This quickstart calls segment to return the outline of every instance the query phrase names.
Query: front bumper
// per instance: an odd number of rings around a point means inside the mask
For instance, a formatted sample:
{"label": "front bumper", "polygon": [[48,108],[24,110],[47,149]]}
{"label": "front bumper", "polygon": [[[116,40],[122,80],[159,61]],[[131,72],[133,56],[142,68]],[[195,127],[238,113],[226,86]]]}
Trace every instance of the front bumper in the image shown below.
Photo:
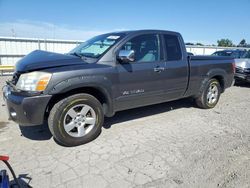
{"label": "front bumper", "polygon": [[11,86],[7,85],[3,87],[3,95],[4,99],[6,102],[7,109],[9,114],[9,119],[14,121],[19,124],[23,126],[35,125],[39,125],[43,123],[44,121],[44,117],[47,106],[49,101],[51,97],[51,95],[40,95],[30,96],[14,90]]}
{"label": "front bumper", "polygon": [[235,79],[242,80],[249,82],[250,82],[250,74],[242,73],[237,73],[236,71],[235,75]]}

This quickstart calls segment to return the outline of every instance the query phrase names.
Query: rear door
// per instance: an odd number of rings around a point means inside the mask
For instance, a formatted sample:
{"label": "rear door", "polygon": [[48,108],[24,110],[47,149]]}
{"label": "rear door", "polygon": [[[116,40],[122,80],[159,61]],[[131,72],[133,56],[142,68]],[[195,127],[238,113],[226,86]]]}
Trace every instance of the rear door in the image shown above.
{"label": "rear door", "polygon": [[164,93],[164,88],[162,84],[162,80],[164,79],[164,75],[165,63],[163,57],[160,36],[157,34],[143,34],[136,36],[126,42],[119,50],[135,50],[135,62],[127,63],[118,63],[117,65],[119,81],[119,89],[118,96],[116,96],[116,103],[119,110],[131,108],[155,103],[161,101]]}
{"label": "rear door", "polygon": [[181,38],[177,35],[173,34],[163,34],[163,40],[165,56],[165,64],[164,78],[165,76],[164,84],[165,86],[166,100],[176,99],[182,97],[186,90],[188,82],[188,74],[189,70],[188,67],[189,67],[187,58],[183,52],[186,50],[180,44],[184,43]]}

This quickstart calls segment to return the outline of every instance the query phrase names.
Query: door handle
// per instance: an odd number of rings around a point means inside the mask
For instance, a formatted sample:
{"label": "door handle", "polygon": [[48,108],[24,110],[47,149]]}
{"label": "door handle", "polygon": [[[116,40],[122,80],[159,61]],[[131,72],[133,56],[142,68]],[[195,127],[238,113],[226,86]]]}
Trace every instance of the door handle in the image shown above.
{"label": "door handle", "polygon": [[158,66],[154,68],[154,72],[159,72],[157,73],[164,71],[166,69],[164,67],[160,67]]}

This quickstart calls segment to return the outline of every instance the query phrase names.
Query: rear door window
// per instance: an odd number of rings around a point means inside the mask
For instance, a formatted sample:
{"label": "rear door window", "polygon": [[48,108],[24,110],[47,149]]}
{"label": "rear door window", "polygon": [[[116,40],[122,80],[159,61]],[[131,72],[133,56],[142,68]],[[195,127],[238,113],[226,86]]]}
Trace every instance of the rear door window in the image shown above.
{"label": "rear door window", "polygon": [[179,41],[177,36],[176,35],[164,34],[165,48],[167,56],[167,61],[174,61],[181,60],[182,58],[182,53]]}

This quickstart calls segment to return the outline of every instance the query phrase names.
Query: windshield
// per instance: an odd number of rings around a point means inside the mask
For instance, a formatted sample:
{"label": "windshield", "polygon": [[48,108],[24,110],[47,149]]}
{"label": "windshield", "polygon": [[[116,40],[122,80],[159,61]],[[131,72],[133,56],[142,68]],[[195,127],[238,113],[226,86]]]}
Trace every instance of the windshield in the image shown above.
{"label": "windshield", "polygon": [[93,58],[98,58],[103,55],[106,51],[119,41],[124,35],[125,34],[118,33],[112,34],[106,34],[97,36],[81,44],[69,52],[69,54],[80,56],[88,57]]}
{"label": "windshield", "polygon": [[245,54],[243,57],[244,58],[250,58],[250,50],[246,53]]}
{"label": "windshield", "polygon": [[213,55],[218,56],[230,56],[234,58],[242,58],[243,56],[246,52],[247,51],[238,50],[232,51],[228,51],[224,50],[226,51],[218,51],[213,54]]}
{"label": "windshield", "polygon": [[232,52],[230,51],[218,51],[216,52],[212,55],[219,56],[231,56],[232,54]]}

